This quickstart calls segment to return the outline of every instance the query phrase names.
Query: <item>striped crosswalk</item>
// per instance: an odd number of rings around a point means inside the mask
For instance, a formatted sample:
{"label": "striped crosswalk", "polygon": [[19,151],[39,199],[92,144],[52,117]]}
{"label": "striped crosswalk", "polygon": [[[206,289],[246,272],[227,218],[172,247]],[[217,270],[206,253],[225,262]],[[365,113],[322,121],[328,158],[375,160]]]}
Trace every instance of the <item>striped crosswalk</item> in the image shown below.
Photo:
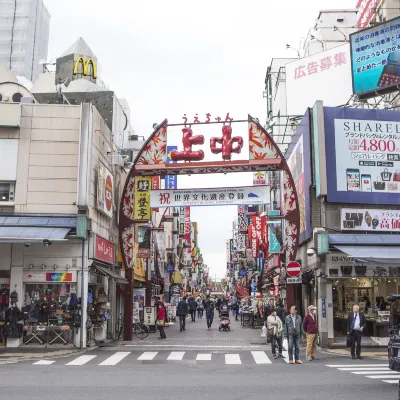
{"label": "striped crosswalk", "polygon": [[388,367],[388,363],[382,364],[360,364],[348,365],[350,364],[341,364],[327,365],[327,367],[334,368],[338,370],[362,377],[375,380],[380,380],[383,382],[391,384],[398,384],[400,379],[400,373],[392,370]]}
{"label": "striped crosswalk", "polygon": [[[97,354],[88,354],[80,355],[71,360],[71,358],[65,359],[59,358],[50,360],[48,359],[37,360],[31,365],[46,367],[54,367],[60,365],[73,366],[78,367],[88,364],[100,366],[116,366],[120,364],[127,365],[127,363],[150,363],[165,362],[178,363],[183,362],[198,363],[202,364],[207,363],[233,365],[251,364],[260,366],[265,365],[271,365],[276,362],[283,362],[282,360],[271,360],[266,351],[245,351],[231,352],[211,351],[207,352],[189,351],[149,351],[141,352],[119,351],[111,354],[105,351]],[[285,362],[289,362],[285,358]]]}

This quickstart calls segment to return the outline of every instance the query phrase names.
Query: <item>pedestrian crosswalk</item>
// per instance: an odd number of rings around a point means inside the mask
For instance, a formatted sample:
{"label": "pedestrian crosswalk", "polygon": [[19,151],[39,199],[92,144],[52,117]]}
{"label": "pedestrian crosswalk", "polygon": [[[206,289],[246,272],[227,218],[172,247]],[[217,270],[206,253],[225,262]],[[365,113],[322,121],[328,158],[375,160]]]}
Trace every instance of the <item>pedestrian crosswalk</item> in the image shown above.
{"label": "pedestrian crosswalk", "polygon": [[393,371],[388,367],[388,363],[364,364],[343,364],[327,365],[327,367],[334,368],[341,371],[362,377],[375,380],[380,380],[383,382],[391,384],[398,384],[400,379],[400,373]]}
{"label": "pedestrian crosswalk", "polygon": [[240,365],[248,365],[252,364],[257,366],[268,365],[278,362],[288,362],[288,359],[271,360],[266,351],[239,351],[235,352],[213,351],[206,352],[190,351],[146,351],[142,352],[136,351],[120,351],[110,354],[107,350],[100,353],[80,355],[73,359],[69,358],[45,359],[35,361],[32,365],[46,367],[46,368],[61,365],[78,367],[89,364],[100,366],[113,366],[133,364],[169,362],[174,363],[211,364]]}

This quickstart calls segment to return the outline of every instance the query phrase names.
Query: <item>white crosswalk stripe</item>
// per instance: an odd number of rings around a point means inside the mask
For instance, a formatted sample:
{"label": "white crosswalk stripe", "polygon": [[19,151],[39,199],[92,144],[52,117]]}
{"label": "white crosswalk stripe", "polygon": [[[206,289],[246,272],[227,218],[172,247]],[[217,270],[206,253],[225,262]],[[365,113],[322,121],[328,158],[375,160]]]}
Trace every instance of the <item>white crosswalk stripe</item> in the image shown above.
{"label": "white crosswalk stripe", "polygon": [[385,383],[398,383],[400,379],[400,373],[395,371],[390,370],[387,363],[385,364],[347,364],[325,365],[330,368],[335,368],[340,371],[346,372],[358,376],[376,380],[378,379]]}
{"label": "white crosswalk stripe", "polygon": [[184,356],[185,352],[171,352],[167,359],[167,360],[178,361],[182,360]]}
{"label": "white crosswalk stripe", "polygon": [[[215,351],[211,351],[207,353],[195,351],[146,351],[142,352],[122,351],[116,352],[103,352],[95,354],[88,354],[76,356],[76,358],[71,357],[68,359],[59,358],[50,360],[49,359],[37,360],[31,365],[40,366],[45,368],[58,367],[59,365],[74,366],[81,366],[90,362],[92,366],[98,366],[102,367],[111,366],[116,366],[122,362],[126,364],[128,362],[133,363],[169,361],[183,363],[197,361],[203,361],[212,362],[216,364],[235,365],[250,364],[262,366],[267,366],[284,361],[280,360],[273,360],[268,351],[240,351],[236,353]],[[372,374],[373,370],[367,370],[365,374]],[[383,373],[390,373],[387,367]],[[285,362],[289,362],[286,354]]]}
{"label": "white crosswalk stripe", "polygon": [[80,366],[85,364],[98,356],[94,355],[83,355],[72,361],[66,364],[66,365],[75,366]]}
{"label": "white crosswalk stripe", "polygon": [[271,364],[272,362],[264,351],[251,351],[251,353],[257,365],[258,364]]}
{"label": "white crosswalk stripe", "polygon": [[117,352],[108,358],[104,361],[99,364],[101,366],[109,366],[118,364],[118,363],[130,354],[130,352]]}
{"label": "white crosswalk stripe", "polygon": [[242,363],[239,354],[225,354],[225,363],[229,365],[234,364],[240,364]]}
{"label": "white crosswalk stripe", "polygon": [[148,361],[153,360],[158,353],[159,352],[144,352],[140,357],[139,355],[138,360],[143,360]]}

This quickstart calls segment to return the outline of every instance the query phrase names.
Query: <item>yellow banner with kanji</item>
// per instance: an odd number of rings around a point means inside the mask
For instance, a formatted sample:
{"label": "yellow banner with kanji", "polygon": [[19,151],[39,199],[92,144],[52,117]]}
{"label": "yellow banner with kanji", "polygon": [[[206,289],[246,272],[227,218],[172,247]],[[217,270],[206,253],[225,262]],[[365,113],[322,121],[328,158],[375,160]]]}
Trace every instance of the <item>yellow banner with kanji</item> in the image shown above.
{"label": "yellow banner with kanji", "polygon": [[140,281],[142,282],[146,282],[145,269],[145,261],[143,258],[139,258],[138,256],[139,248],[139,244],[135,242],[134,243],[134,269],[133,267],[134,273],[134,280]]}
{"label": "yellow banner with kanji", "polygon": [[151,221],[150,196],[150,191],[152,182],[151,178],[147,177],[135,177],[134,202],[134,221]]}

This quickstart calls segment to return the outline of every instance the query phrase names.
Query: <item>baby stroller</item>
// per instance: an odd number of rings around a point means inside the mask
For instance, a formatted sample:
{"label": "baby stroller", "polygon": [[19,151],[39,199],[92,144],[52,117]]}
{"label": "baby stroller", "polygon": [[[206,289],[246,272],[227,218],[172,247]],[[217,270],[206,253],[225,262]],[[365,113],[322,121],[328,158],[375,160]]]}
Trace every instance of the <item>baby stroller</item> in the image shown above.
{"label": "baby stroller", "polygon": [[230,324],[229,313],[229,309],[227,304],[223,304],[221,307],[220,312],[220,320],[219,331],[223,330],[224,331],[230,331]]}

